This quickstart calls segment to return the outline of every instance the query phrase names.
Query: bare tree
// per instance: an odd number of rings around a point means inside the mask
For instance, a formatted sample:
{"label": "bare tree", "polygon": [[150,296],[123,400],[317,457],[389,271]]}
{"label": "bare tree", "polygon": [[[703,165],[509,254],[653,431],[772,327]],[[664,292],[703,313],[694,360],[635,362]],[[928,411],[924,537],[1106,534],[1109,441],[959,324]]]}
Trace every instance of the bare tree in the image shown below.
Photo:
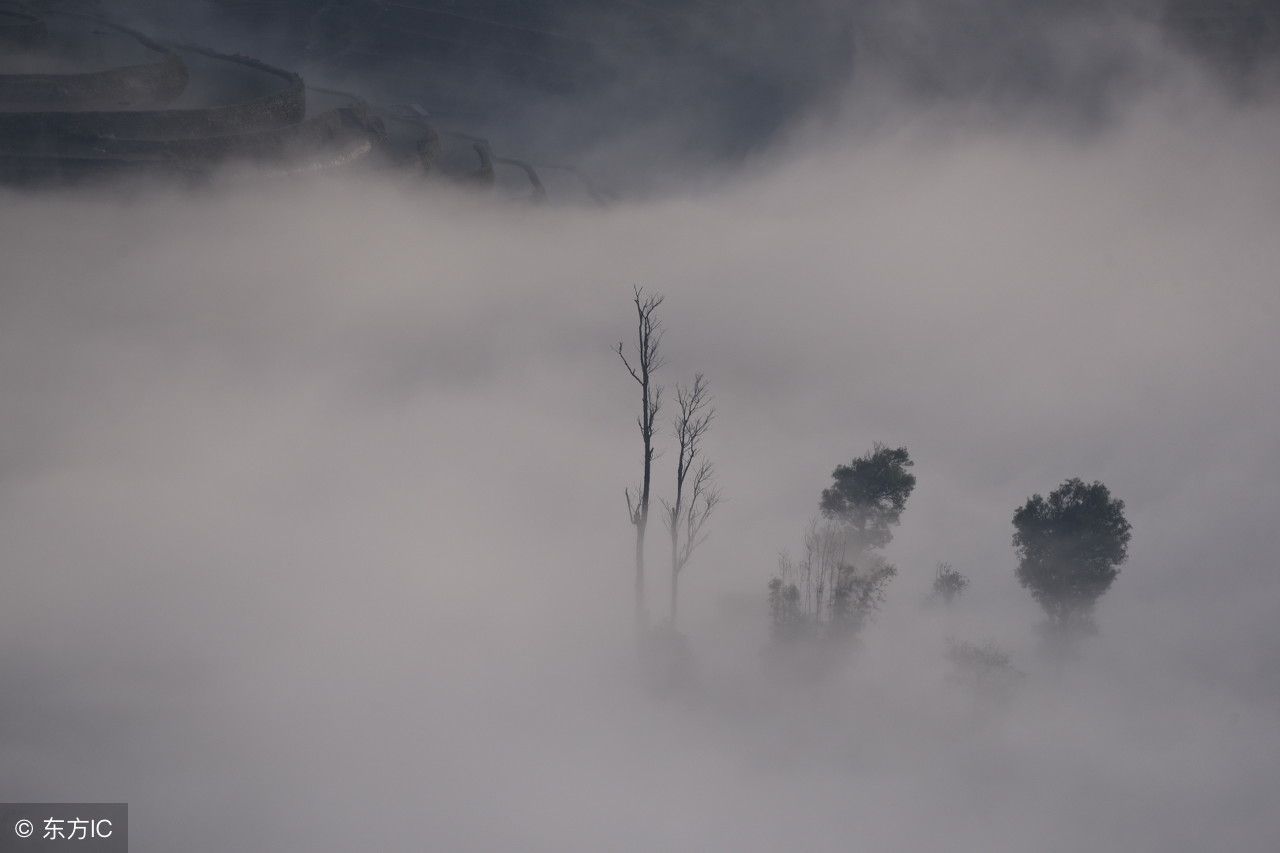
{"label": "bare tree", "polygon": [[695,550],[706,538],[705,525],[720,499],[720,491],[714,481],[714,465],[702,454],[702,442],[715,416],[715,410],[706,380],[702,374],[696,374],[692,386],[675,386],[679,413],[673,420],[673,431],[678,444],[676,491],[673,503],[662,501],[665,510],[664,519],[671,541],[670,621],[674,626],[678,610],[679,577]]}
{"label": "bare tree", "polygon": [[884,601],[887,585],[896,574],[896,568],[879,555],[869,551],[860,552],[857,566],[848,561],[850,527],[831,520],[822,521],[814,518],[806,529],[802,557],[796,561],[784,552],[779,558],[779,574],[770,582],[770,603],[776,637],[792,638],[820,631],[833,635],[849,636],[857,633]]}
{"label": "bare tree", "polygon": [[637,335],[634,362],[626,356],[622,342],[618,343],[617,351],[629,373],[641,388],[641,412],[637,419],[642,439],[644,453],[642,486],[636,494],[629,487],[625,492],[629,517],[636,530],[635,555],[635,615],[637,627],[643,627],[645,623],[644,592],[644,542],[650,506],[652,463],[655,457],[653,442],[656,420],[662,401],[662,386],[654,384],[653,375],[665,362],[658,351],[664,329],[654,314],[665,298],[661,295],[645,295],[642,288],[635,286],[633,300],[637,313]]}

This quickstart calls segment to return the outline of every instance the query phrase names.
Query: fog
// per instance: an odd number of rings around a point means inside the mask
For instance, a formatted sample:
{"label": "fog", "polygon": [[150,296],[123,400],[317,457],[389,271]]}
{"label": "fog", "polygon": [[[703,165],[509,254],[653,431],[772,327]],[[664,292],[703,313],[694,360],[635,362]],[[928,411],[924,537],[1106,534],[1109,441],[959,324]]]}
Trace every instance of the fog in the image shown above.
{"label": "fog", "polygon": [[[605,209],[527,207],[378,181],[229,181],[191,193],[158,187],[0,196],[0,679],[0,801],[129,801],[134,850],[675,850],[1270,851],[1280,835],[1280,644],[1274,527],[1280,480],[1276,269],[1280,269],[1280,124],[1272,100],[1235,101],[1190,61],[1157,49],[1097,125],[961,100],[907,101],[884,79],[861,84],[726,175]],[[681,619],[693,672],[677,685],[655,685],[637,656],[630,603],[633,535],[622,491],[639,480],[638,394],[613,349],[634,334],[633,284],[664,295],[664,385],[707,375],[719,410],[707,446],[726,496],[684,577]],[[782,549],[795,550],[832,471],[879,440],[910,448],[919,482],[886,555],[899,567],[884,607],[838,667],[819,680],[788,679],[769,667],[765,587]],[[1017,505],[1071,477],[1105,481],[1134,523],[1130,559],[1096,613],[1099,630],[1064,661],[1043,654],[1036,603],[1015,581],[1010,519]],[[946,638],[999,643],[1024,677],[1005,695],[957,683],[945,657]],[[952,562],[973,584],[951,609],[924,603],[937,561]],[[666,579],[660,525],[650,528],[649,615],[662,621]],[[674,451],[664,436],[655,492],[670,494]]]}

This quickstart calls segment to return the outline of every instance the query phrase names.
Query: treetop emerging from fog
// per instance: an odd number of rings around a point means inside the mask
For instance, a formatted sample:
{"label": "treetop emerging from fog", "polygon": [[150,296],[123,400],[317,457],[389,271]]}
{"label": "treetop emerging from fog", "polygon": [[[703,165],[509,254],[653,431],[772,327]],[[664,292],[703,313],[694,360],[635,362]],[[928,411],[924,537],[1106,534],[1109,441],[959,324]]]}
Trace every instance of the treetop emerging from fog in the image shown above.
{"label": "treetop emerging from fog", "polygon": [[1126,560],[1132,527],[1124,515],[1124,501],[1112,498],[1107,487],[1098,481],[1088,485],[1076,477],[1066,481],[1046,498],[1036,493],[1015,512],[1013,544],[1019,559],[1017,577],[1044,609],[1052,626],[1060,628],[1081,622],[1088,623],[1097,600],[1107,591],[1119,573],[1118,566]]}
{"label": "treetop emerging from fog", "polygon": [[897,524],[916,483],[916,477],[906,469],[914,465],[905,446],[892,449],[877,441],[871,450],[846,465],[840,465],[832,473],[834,484],[822,492],[820,507],[824,516],[847,525],[854,531],[854,544],[860,549],[885,547],[892,539],[891,528]]}

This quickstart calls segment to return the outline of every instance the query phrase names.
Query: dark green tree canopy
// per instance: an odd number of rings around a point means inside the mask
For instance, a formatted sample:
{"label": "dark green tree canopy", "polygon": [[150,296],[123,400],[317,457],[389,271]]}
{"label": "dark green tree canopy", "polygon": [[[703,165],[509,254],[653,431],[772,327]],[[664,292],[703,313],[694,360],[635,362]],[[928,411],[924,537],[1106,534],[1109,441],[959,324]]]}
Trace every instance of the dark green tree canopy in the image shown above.
{"label": "dark green tree canopy", "polygon": [[823,491],[820,506],[823,515],[847,525],[854,531],[853,542],[859,549],[885,547],[892,539],[891,527],[897,525],[917,479],[908,469],[914,465],[905,447],[891,449],[877,441],[870,451],[846,465],[838,466],[833,473],[834,485]]}
{"label": "dark green tree canopy", "polygon": [[1050,623],[1060,628],[1078,621],[1087,622],[1097,601],[1109,588],[1119,573],[1118,567],[1126,560],[1132,527],[1124,515],[1124,501],[1113,499],[1106,486],[1099,482],[1088,484],[1079,479],[1069,479],[1045,498],[1037,493],[1015,512],[1013,544],[1019,559],[1017,578],[1049,615]]}

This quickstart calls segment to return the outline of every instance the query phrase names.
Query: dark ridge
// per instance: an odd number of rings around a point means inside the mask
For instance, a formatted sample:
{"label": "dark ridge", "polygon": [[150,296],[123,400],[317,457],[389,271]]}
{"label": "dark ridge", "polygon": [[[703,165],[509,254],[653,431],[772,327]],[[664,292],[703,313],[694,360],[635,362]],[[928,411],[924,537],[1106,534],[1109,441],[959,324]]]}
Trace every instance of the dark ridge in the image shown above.
{"label": "dark ridge", "polygon": [[47,30],[42,20],[35,16],[20,10],[0,10],[0,54],[31,49],[40,46],[47,37]]}
{"label": "dark ridge", "polygon": [[[122,41],[131,43],[149,56],[144,62],[94,70],[67,69],[80,63],[66,61],[66,57],[76,51],[73,45],[50,43],[50,34],[40,20],[42,36],[21,50],[14,50],[0,57],[0,102],[9,110],[123,110],[158,106],[169,103],[181,94],[187,83],[186,69],[180,58],[169,48],[137,32],[120,27],[110,27],[110,31],[95,33],[108,38],[114,33]],[[46,57],[55,57],[55,63],[41,60]],[[54,30],[59,37],[69,34]],[[51,63],[62,67],[50,68]]]}
{"label": "dark ridge", "polygon": [[374,107],[358,96],[335,89],[307,88],[299,74],[247,56],[225,54],[201,46],[162,41],[106,19],[76,12],[46,11],[39,16],[27,13],[11,15],[29,33],[8,41],[22,47],[0,55],[0,183],[27,186],[81,183],[135,176],[203,179],[228,164],[248,164],[275,176],[355,168],[387,171],[412,181],[435,177],[489,189],[495,186],[495,162],[522,175],[527,199],[541,202],[546,194],[533,166],[522,161],[494,157],[486,138],[439,130],[416,105]]}

